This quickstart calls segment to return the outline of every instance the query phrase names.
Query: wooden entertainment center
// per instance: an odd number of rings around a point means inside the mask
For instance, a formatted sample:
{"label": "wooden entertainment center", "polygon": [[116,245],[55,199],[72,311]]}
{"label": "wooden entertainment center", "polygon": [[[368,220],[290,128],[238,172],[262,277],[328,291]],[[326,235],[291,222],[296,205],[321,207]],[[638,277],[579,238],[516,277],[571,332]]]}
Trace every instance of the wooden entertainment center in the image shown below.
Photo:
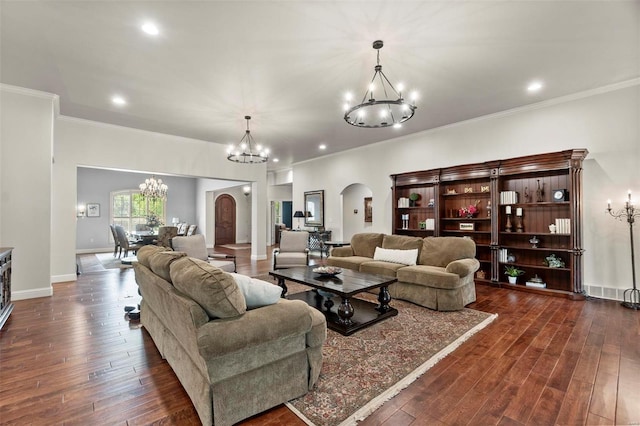
{"label": "wooden entertainment center", "polygon": [[[589,152],[585,149],[572,149],[558,152],[391,175],[393,183],[393,233],[401,235],[425,236],[461,236],[471,238],[476,242],[477,257],[482,266],[476,275],[476,282],[485,284],[562,296],[574,299],[583,299],[582,163]],[[504,272],[506,266],[513,266],[525,272],[514,285],[509,283]]]}

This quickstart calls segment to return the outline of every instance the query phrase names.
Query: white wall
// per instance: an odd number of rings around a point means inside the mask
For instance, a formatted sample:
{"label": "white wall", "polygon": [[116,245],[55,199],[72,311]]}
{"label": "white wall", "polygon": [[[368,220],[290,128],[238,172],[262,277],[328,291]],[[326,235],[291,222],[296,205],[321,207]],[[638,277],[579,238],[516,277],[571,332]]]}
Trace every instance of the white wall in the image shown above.
{"label": "white wall", "polygon": [[[50,283],[50,255],[52,248],[51,240],[52,160],[53,139],[52,135],[53,119],[57,104],[57,97],[49,94],[0,85],[0,184],[1,188],[0,223],[0,247],[14,247],[12,266],[12,299],[17,300],[26,298],[48,296],[52,294]],[[75,278],[75,268],[72,271]]]}
{"label": "white wall", "polygon": [[[374,202],[372,232],[391,232],[391,174],[578,148],[587,148],[590,152],[584,165],[584,200],[585,284],[595,295],[614,298],[622,297],[617,290],[632,287],[628,225],[615,221],[604,213],[607,198],[611,198],[620,205],[629,187],[640,199],[640,80],[627,83],[460,123],[392,140],[294,165],[294,205],[301,204],[304,191],[324,189],[326,227],[333,230],[333,239],[342,239],[340,190],[350,183],[364,183],[371,188]],[[640,254],[640,238],[636,238],[635,251]],[[330,169],[341,173],[326,173]],[[601,286],[603,294],[597,294]],[[316,182],[323,182],[320,188]]]}
{"label": "white wall", "polygon": [[[70,272],[75,270],[75,218],[77,186],[76,177],[76,166],[83,166],[206,178],[254,182],[254,201],[267,208],[266,191],[266,165],[243,165],[226,161],[225,145],[82,120],[59,116],[55,123],[55,143],[54,148],[56,163],[53,172],[53,230],[52,271],[53,281],[68,280]],[[252,223],[252,257],[266,256],[266,216],[253,215]],[[200,210],[196,219],[199,226],[205,226],[204,217]]]}
{"label": "white wall", "polygon": [[[366,185],[355,183],[346,187],[342,192],[342,219],[343,231],[342,235],[343,239],[349,241],[354,234],[365,232],[369,232],[373,227],[372,222],[364,222],[364,197],[372,197],[372,191]],[[372,205],[375,204],[376,199],[372,199]],[[334,237],[332,232],[332,239]]]}

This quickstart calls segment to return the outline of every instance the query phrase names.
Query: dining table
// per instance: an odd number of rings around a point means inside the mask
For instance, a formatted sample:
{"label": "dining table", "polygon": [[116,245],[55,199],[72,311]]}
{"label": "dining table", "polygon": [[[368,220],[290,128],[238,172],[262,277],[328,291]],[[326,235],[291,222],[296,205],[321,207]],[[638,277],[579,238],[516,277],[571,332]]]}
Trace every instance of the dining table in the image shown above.
{"label": "dining table", "polygon": [[139,230],[135,231],[131,231],[130,234],[133,238],[139,241],[143,244],[147,245],[149,244],[153,244],[158,237],[158,232],[151,230]]}

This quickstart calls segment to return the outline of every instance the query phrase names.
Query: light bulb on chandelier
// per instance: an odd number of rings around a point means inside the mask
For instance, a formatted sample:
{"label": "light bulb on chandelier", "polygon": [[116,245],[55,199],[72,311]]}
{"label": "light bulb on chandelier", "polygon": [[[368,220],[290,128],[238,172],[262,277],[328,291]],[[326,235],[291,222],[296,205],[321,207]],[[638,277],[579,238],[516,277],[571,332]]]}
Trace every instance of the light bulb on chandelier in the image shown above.
{"label": "light bulb on chandelier", "polygon": [[140,192],[143,197],[148,197],[153,199],[157,198],[161,199],[165,199],[168,191],[168,186],[162,182],[162,179],[155,180],[155,176],[152,175],[152,177],[147,179],[139,185]]}
{"label": "light bulb on chandelier", "polygon": [[[382,40],[375,40],[372,47],[377,51],[377,64],[374,68],[374,75],[364,95],[360,104],[353,106],[350,103],[353,97],[351,93],[346,94],[346,103],[342,106],[345,111],[344,120],[349,124],[357,127],[374,128],[393,126],[398,129],[402,123],[410,119],[414,115],[416,108],[417,93],[412,91],[411,102],[406,102],[402,95],[405,86],[401,83],[398,84],[398,90],[396,90],[384,73],[380,64],[380,50],[383,46]],[[390,95],[396,98],[382,99],[376,99],[373,91],[386,97]],[[379,88],[373,83],[379,81]],[[366,114],[366,110],[371,110],[371,114]]]}

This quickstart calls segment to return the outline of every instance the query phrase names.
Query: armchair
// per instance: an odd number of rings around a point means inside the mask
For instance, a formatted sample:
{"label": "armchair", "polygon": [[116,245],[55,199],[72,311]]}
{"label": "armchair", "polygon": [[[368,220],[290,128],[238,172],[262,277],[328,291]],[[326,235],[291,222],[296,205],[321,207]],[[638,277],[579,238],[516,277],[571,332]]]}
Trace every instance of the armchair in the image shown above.
{"label": "armchair", "polygon": [[284,268],[299,266],[309,266],[309,252],[308,245],[309,233],[306,231],[282,231],[280,239],[280,247],[273,250],[273,270]]}
{"label": "armchair", "polygon": [[177,236],[171,239],[171,243],[173,250],[186,253],[187,256],[206,261],[210,264],[227,272],[236,272],[236,258],[234,255],[220,254],[209,254],[206,245],[204,235],[200,234],[189,236]]}

